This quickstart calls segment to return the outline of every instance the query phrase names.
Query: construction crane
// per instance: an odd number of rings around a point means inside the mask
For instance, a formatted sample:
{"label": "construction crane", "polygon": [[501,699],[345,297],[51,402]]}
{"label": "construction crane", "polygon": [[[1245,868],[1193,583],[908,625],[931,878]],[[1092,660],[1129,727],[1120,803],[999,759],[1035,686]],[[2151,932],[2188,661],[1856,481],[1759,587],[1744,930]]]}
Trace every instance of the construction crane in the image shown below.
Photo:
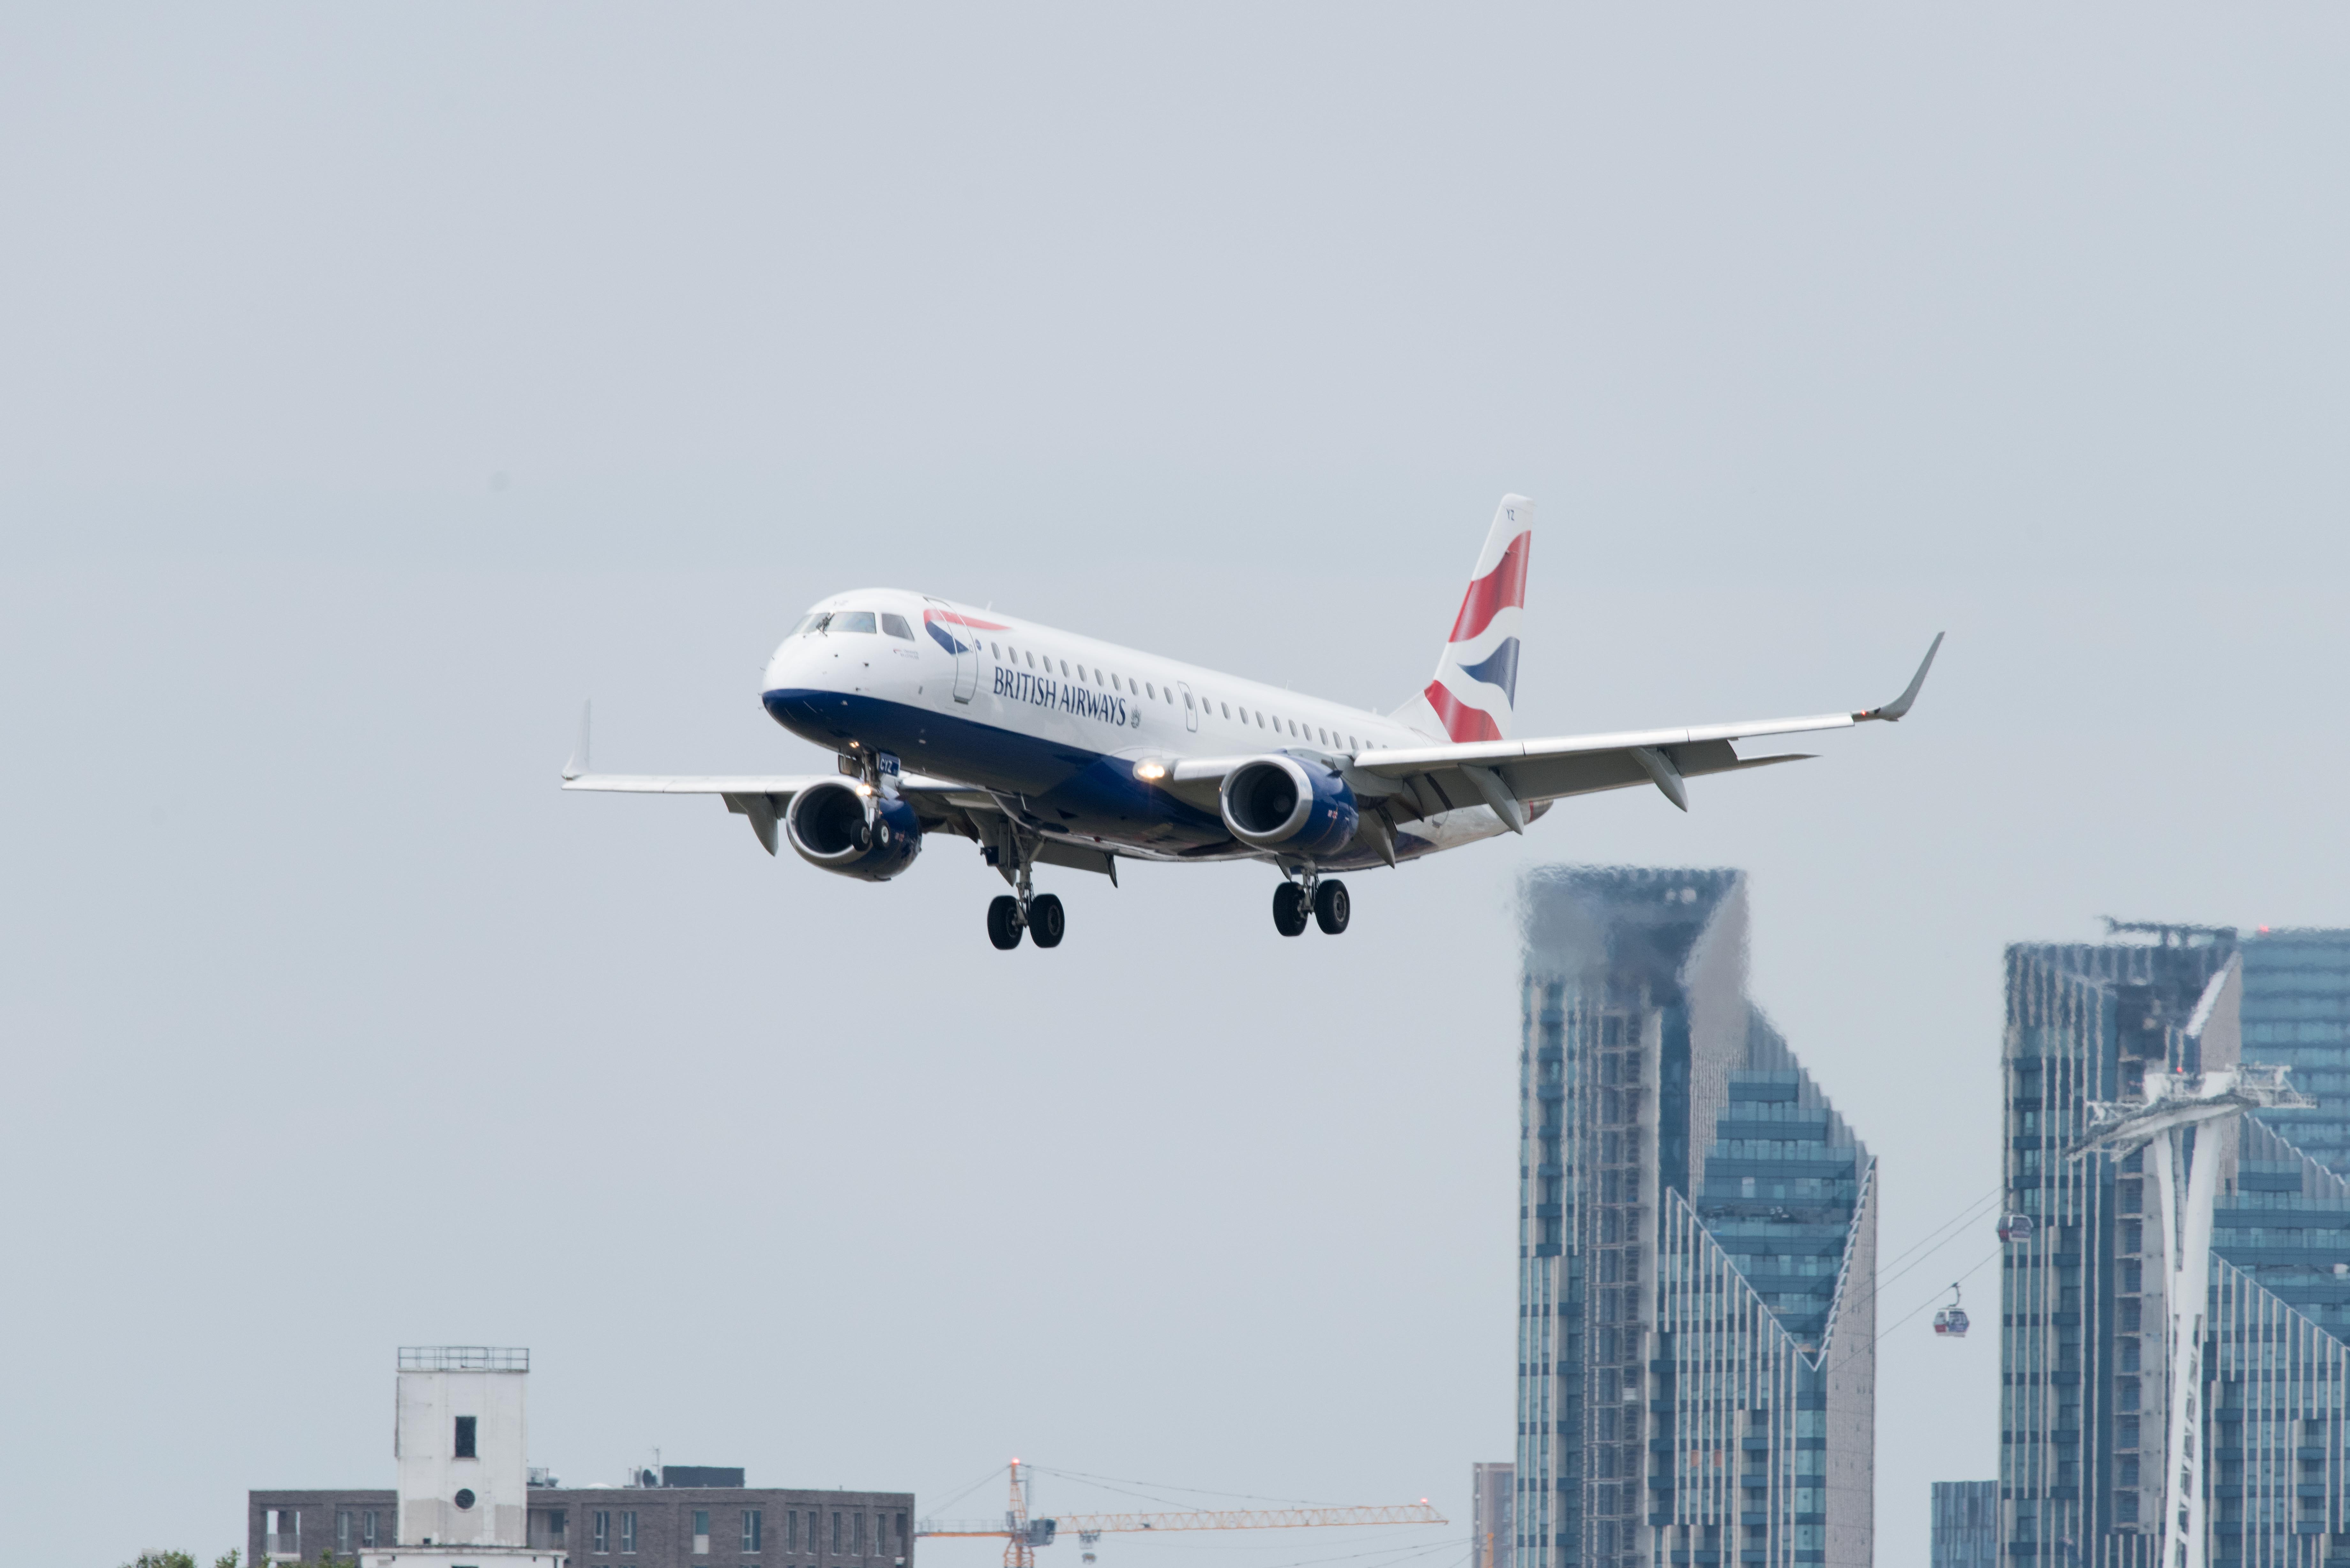
{"label": "construction crane", "polygon": [[1035,1568],[1035,1548],[1052,1544],[1063,1530],[1078,1534],[1088,1563],[1094,1560],[1090,1550],[1102,1533],[1389,1524],[1448,1523],[1423,1498],[1418,1504],[1340,1507],[1294,1507],[1155,1512],[1102,1512],[1037,1518],[1031,1515],[1022,1462],[1011,1461],[1008,1504],[1002,1521],[918,1520],[916,1536],[938,1538],[1004,1538],[1003,1568]]}

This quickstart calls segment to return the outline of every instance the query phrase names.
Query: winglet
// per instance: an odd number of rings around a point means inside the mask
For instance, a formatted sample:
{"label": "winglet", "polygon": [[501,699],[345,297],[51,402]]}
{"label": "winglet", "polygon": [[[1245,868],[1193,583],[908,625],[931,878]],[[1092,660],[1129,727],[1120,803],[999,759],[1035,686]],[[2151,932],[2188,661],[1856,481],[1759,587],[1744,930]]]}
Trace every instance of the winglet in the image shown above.
{"label": "winglet", "polygon": [[1897,722],[1908,713],[1918,693],[1946,634],[1938,632],[1912,679],[1903,692],[1894,701],[1880,707],[1855,713],[1854,722],[1878,720]]}
{"label": "winglet", "polygon": [[589,743],[592,704],[591,701],[583,703],[577,739],[574,752],[562,771],[561,777],[567,781],[577,779],[588,770],[589,763]]}

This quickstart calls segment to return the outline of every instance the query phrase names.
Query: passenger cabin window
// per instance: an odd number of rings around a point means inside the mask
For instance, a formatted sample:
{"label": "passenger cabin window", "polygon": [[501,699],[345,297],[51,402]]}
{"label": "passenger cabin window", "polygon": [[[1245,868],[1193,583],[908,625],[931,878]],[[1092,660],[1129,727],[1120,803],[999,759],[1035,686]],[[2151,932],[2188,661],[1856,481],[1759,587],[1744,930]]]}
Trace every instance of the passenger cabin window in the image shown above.
{"label": "passenger cabin window", "polygon": [[914,636],[907,620],[900,615],[885,612],[880,616],[881,628],[887,635],[909,641],[914,641]]}
{"label": "passenger cabin window", "polygon": [[1060,663],[1060,672],[1064,678],[1068,678],[1070,673],[1068,662],[1064,659]]}
{"label": "passenger cabin window", "polygon": [[855,633],[872,634],[876,632],[875,615],[869,611],[845,611],[834,613],[827,629],[829,633]]}
{"label": "passenger cabin window", "polygon": [[1003,658],[999,645],[993,643],[990,644],[992,657],[1000,661]]}

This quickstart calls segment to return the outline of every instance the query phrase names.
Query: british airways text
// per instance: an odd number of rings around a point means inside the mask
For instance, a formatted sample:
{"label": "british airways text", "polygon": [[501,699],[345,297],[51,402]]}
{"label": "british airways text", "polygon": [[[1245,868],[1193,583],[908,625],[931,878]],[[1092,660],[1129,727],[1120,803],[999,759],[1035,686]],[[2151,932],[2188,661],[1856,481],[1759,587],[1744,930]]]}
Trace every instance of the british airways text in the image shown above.
{"label": "british airways text", "polygon": [[1048,707],[1123,727],[1129,723],[1128,709],[1123,697],[1096,691],[1076,684],[1061,682],[1024,671],[997,666],[994,670],[994,694],[1011,701]]}

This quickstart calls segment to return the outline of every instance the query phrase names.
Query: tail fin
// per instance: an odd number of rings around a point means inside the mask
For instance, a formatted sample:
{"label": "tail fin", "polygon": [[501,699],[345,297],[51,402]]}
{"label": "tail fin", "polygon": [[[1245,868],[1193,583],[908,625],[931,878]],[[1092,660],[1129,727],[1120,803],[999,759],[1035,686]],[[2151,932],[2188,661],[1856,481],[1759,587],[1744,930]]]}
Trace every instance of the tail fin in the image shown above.
{"label": "tail fin", "polygon": [[1508,739],[1511,732],[1534,506],[1527,497],[1510,493],[1502,498],[1435,674],[1423,691],[1396,710],[1391,717],[1430,736],[1461,742]]}

